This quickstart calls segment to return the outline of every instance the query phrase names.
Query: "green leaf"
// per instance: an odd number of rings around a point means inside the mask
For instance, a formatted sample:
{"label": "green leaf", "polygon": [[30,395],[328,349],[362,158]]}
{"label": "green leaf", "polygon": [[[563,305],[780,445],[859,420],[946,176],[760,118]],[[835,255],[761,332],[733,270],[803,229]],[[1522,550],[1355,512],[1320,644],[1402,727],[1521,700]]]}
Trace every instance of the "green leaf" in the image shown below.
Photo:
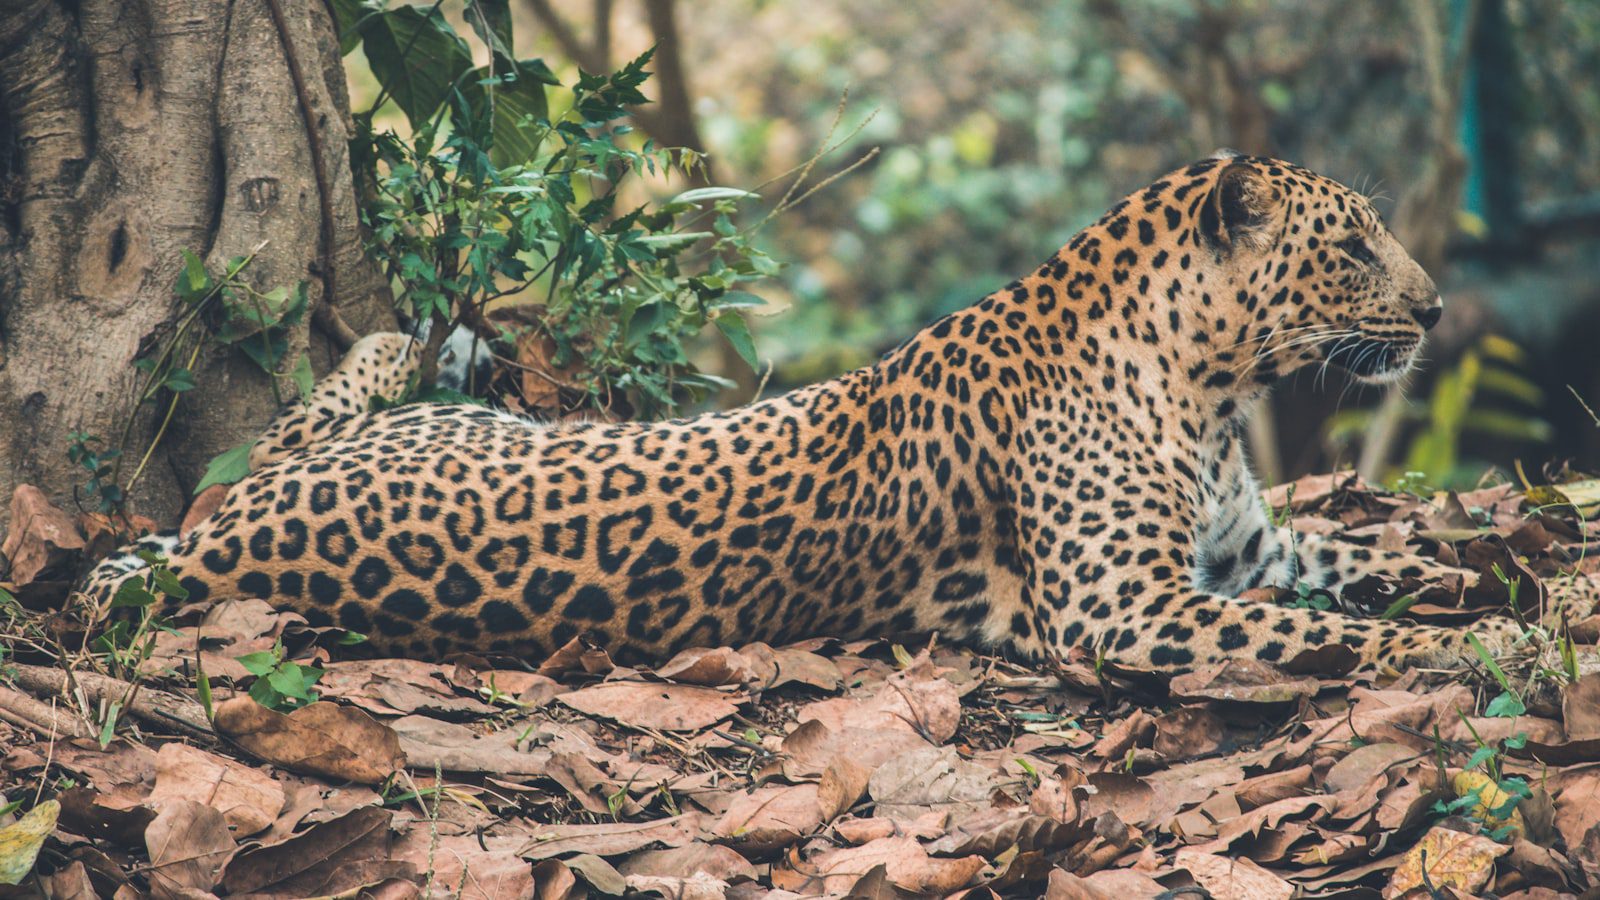
{"label": "green leaf", "polygon": [[729,291],[711,301],[710,307],[715,310],[722,311],[726,310],[760,308],[766,305],[766,301],[759,296],[744,291]]}
{"label": "green leaf", "polygon": [[513,20],[509,8],[508,0],[465,0],[463,16],[476,35],[495,53],[507,57],[512,55],[513,36],[512,31]]}
{"label": "green leaf", "polygon": [[111,609],[126,608],[140,608],[149,606],[154,603],[156,599],[154,595],[144,587],[143,579],[136,577],[131,577],[123,581],[114,595],[111,605]]}
{"label": "green leaf", "polygon": [[162,386],[175,393],[184,392],[194,389],[197,384],[193,372],[186,368],[175,368],[168,373],[162,382]]}
{"label": "green leaf", "polygon": [[1510,684],[1509,679],[1493,657],[1475,634],[1468,633],[1466,637],[1467,642],[1504,691],[1510,692]]}
{"label": "green leaf", "polygon": [[199,258],[187,248],[182,253],[184,264],[184,270],[175,289],[181,298],[191,302],[202,298],[211,288],[211,280]]}
{"label": "green leaf", "polygon": [[1527,711],[1523,702],[1511,692],[1505,691],[1491,700],[1484,711],[1487,716],[1494,717],[1515,718],[1522,715]]}
{"label": "green leaf", "polygon": [[180,584],[177,575],[163,565],[152,569],[152,576],[155,586],[170,598],[179,601],[187,599],[190,592]]}
{"label": "green leaf", "polygon": [[437,8],[430,9],[401,5],[361,20],[360,32],[366,56],[373,72],[415,129],[421,127],[444,105],[451,92],[474,67],[468,46],[454,31]]}
{"label": "green leaf", "polygon": [[202,705],[208,720],[214,719],[214,708],[211,682],[207,673],[205,672],[201,655],[197,652],[195,657],[196,667],[196,682],[198,698]]}
{"label": "green leaf", "polygon": [[729,187],[712,186],[692,189],[681,193],[670,199],[669,204],[694,204],[725,199],[748,198],[759,198],[759,194],[750,191]]}
{"label": "green leaf", "polygon": [[239,482],[250,474],[249,457],[254,445],[253,441],[242,444],[220,454],[212,459],[208,465],[206,473],[194,490],[195,495],[215,484],[231,484]]}
{"label": "green leaf", "polygon": [[315,682],[316,678],[306,679],[301,666],[286,663],[274,669],[265,676],[272,688],[284,696],[301,701],[310,700],[309,687]]}
{"label": "green leaf", "polygon": [[759,366],[752,336],[744,319],[736,313],[725,313],[714,318],[714,323],[742,359],[754,370]]}
{"label": "green leaf", "polygon": [[237,657],[236,660],[250,673],[259,677],[263,677],[276,670],[280,660],[270,651],[259,651]]}
{"label": "green leaf", "polygon": [[98,736],[98,742],[102,750],[108,747],[115,736],[115,731],[122,705],[119,701],[112,701],[107,709],[106,716]]}
{"label": "green leaf", "polygon": [[1496,747],[1489,745],[1485,745],[1477,749],[1469,758],[1462,768],[1467,769],[1471,769],[1476,768],[1493,758],[1496,754]]}
{"label": "green leaf", "polygon": [[1392,620],[1403,614],[1418,602],[1419,596],[1411,594],[1407,594],[1398,598],[1378,617],[1383,620]]}
{"label": "green leaf", "polygon": [[361,20],[368,15],[382,14],[363,4],[360,0],[330,0],[330,7],[333,13],[340,43],[340,55],[349,55],[361,41],[359,29]]}
{"label": "green leaf", "polygon": [[308,403],[314,387],[315,380],[308,354],[302,352],[289,376],[296,386],[302,403]]}

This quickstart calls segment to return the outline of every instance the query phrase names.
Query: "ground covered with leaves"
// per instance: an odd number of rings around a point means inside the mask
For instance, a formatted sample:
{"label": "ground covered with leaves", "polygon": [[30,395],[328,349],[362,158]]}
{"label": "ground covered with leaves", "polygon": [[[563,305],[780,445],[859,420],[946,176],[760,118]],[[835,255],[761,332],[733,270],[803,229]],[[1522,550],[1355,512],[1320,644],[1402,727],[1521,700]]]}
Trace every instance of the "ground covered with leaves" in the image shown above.
{"label": "ground covered with leaves", "polygon": [[1452,897],[1552,898],[1600,895],[1600,697],[1588,514],[1576,497],[1498,488],[1423,497],[1372,491],[1346,475],[1302,480],[1267,499],[1296,528],[1430,554],[1474,572],[1444,586],[1368,583],[1338,598],[1290,588],[1266,599],[1460,624],[1513,601],[1534,632],[1522,659],[1479,659],[1469,672],[1357,673],[1342,647],[1309,652],[1281,667],[1241,660],[1173,678],[1081,656],[1042,671],[931,641],[808,642],[688,651],[653,671],[615,666],[602,650],[576,642],[534,671],[468,658],[446,663],[353,659],[332,640],[260,601],[226,603],[148,632],[134,658],[69,645],[46,602],[50,558],[94,543],[93,528],[27,509],[3,550],[36,584],[13,583],[0,711],[1,897],[593,897],[776,898],[801,896],[1133,898]]}

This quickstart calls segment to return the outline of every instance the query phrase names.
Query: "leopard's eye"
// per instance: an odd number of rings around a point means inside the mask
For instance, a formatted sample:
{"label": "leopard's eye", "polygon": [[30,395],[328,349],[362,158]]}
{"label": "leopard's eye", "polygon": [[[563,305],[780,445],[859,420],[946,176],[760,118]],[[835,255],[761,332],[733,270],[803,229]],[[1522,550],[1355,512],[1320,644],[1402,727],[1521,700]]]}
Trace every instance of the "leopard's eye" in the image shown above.
{"label": "leopard's eye", "polygon": [[1353,235],[1337,242],[1336,246],[1343,252],[1359,263],[1370,266],[1376,264],[1377,260],[1364,239],[1358,235]]}

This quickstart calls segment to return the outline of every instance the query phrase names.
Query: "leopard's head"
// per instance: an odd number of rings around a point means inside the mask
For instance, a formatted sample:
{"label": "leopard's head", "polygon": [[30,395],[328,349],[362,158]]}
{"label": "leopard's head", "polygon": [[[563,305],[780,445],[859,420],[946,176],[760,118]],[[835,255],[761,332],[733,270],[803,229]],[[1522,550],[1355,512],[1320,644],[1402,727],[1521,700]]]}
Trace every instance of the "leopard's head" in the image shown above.
{"label": "leopard's head", "polygon": [[1198,243],[1208,251],[1212,283],[1207,286],[1216,303],[1244,316],[1232,334],[1236,372],[1258,383],[1311,366],[1339,366],[1365,382],[1380,383],[1399,379],[1414,365],[1426,331],[1439,321],[1443,308],[1435,284],[1388,229],[1366,197],[1330,179],[1280,160],[1220,155],[1203,175],[1210,181],[1192,209],[1200,234]]}

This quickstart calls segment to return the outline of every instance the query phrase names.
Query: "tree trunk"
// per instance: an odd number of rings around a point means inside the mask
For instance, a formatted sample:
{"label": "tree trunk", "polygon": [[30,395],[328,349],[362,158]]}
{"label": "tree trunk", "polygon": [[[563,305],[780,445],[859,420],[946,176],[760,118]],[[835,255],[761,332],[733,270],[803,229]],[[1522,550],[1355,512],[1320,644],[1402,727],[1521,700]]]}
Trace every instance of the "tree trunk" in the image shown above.
{"label": "tree trunk", "polygon": [[[385,283],[364,257],[346,143],[350,133],[348,98],[334,27],[325,3],[292,0],[0,0],[0,425],[0,527],[14,486],[35,483],[70,508],[75,486],[83,480],[66,458],[70,432],[87,432],[114,446],[135,414],[122,472],[130,476],[158,430],[153,405],[134,410],[139,375],[132,363],[158,339],[176,311],[172,288],[188,248],[217,273],[229,259],[262,247],[244,277],[262,290],[308,282],[314,314],[291,335],[289,364],[307,347],[320,372],[352,334],[394,325]],[[204,355],[195,369],[198,388],[188,392],[130,497],[134,509],[163,523],[172,522],[212,455],[254,437],[276,406],[270,378],[238,352]]]}

